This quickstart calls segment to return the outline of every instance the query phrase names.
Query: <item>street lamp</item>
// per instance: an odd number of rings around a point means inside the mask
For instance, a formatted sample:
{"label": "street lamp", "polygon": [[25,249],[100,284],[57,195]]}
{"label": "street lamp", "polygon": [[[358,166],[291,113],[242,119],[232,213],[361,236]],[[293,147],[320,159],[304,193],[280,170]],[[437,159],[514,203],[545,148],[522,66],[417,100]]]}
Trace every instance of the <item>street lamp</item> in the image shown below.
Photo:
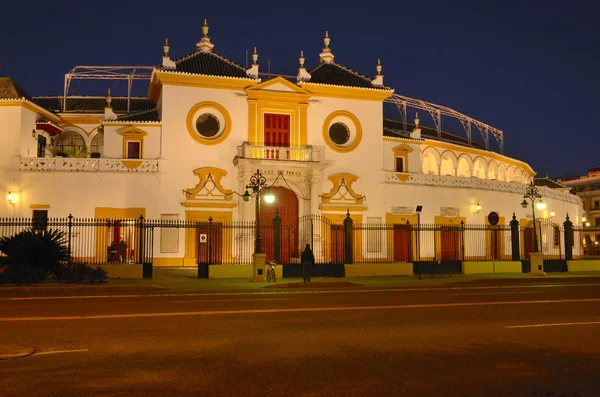
{"label": "street lamp", "polygon": [[[257,172],[251,176],[250,183],[246,186],[246,190],[242,197],[247,203],[254,194],[256,198],[256,215],[257,219],[256,224],[255,254],[262,253],[262,241],[260,233],[260,217],[261,195],[262,194],[266,202],[270,203],[274,202],[275,197],[270,191],[270,186],[267,185],[265,177],[260,172],[257,168]],[[252,189],[252,194],[247,190]],[[267,190],[263,195],[262,190]]]}
{"label": "street lamp", "polygon": [[[533,252],[538,252],[538,240],[536,231],[535,216],[535,208],[542,210],[546,208],[546,204],[542,202],[542,197],[539,193],[537,188],[534,185],[532,181],[528,187],[527,187],[523,202],[521,204],[522,208],[527,208],[528,204],[527,199],[531,201],[532,208],[533,222]],[[537,204],[534,201],[539,200]]]}

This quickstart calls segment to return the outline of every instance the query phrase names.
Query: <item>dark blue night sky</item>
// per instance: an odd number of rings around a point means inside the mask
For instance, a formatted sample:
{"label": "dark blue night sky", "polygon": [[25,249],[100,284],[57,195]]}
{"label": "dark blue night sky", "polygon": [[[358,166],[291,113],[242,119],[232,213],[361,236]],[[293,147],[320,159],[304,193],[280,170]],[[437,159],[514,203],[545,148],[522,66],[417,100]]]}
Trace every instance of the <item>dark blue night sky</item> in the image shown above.
{"label": "dark blue night sky", "polygon": [[[325,30],[329,31],[332,51],[338,62],[368,76],[374,76],[377,59],[381,58],[385,83],[398,93],[450,107],[505,131],[505,154],[528,162],[541,175],[586,174],[587,169],[598,165],[600,86],[600,29],[598,25],[600,6],[597,1],[416,1],[336,2],[332,1],[280,2],[186,1],[154,2],[12,2],[0,29],[0,61],[4,64],[0,75],[11,77],[31,95],[61,95],[65,73],[77,65],[155,65],[161,62],[163,39],[169,37],[172,59],[193,52],[200,37],[203,19],[207,18],[216,52],[244,65],[246,48],[258,47],[260,71],[266,72],[269,57],[272,73],[297,74],[299,50],[304,50],[309,69],[317,63]],[[75,81],[72,93],[104,95],[106,89],[91,91],[89,83]],[[123,93],[124,83],[109,82],[105,85]],[[146,87],[140,86],[135,93],[144,96]]]}

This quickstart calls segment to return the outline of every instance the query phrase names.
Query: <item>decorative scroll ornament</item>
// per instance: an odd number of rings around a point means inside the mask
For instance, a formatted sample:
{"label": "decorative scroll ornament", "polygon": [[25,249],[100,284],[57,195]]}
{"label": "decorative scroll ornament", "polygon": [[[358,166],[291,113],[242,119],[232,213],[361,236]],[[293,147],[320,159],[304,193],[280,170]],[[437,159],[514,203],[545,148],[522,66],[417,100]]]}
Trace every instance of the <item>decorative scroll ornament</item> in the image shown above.
{"label": "decorative scroll ornament", "polygon": [[357,205],[361,205],[366,197],[365,195],[361,195],[354,192],[352,185],[358,178],[357,176],[346,173],[342,173],[329,176],[329,181],[331,181],[333,186],[330,192],[319,196],[323,204],[341,204],[345,205],[350,204]]}
{"label": "decorative scroll ornament", "polygon": [[195,188],[189,189],[184,189],[184,193],[187,200],[196,200],[227,201],[231,201],[233,191],[224,188],[221,182],[222,178],[227,175],[226,171],[218,168],[210,167],[205,167],[194,170],[193,174],[198,177],[199,181]]}

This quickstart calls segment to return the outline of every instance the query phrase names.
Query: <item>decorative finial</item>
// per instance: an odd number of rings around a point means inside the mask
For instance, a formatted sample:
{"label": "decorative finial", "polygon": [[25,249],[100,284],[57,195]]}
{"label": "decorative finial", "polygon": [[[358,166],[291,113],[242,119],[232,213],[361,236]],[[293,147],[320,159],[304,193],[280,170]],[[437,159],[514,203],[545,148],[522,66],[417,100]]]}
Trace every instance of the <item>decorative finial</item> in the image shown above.
{"label": "decorative finial", "polygon": [[108,92],[106,99],[107,105],[109,107],[111,107],[112,98],[111,95],[111,91],[109,87]]}
{"label": "decorative finial", "polygon": [[418,129],[420,122],[418,115],[418,112],[415,112],[415,118],[414,123],[415,121],[415,125]]}
{"label": "decorative finial", "polygon": [[208,37],[208,35],[209,27],[207,23],[207,19],[205,17],[204,22],[204,23],[201,29],[203,33],[204,37]]}
{"label": "decorative finial", "polygon": [[546,175],[546,179],[549,179],[549,174],[547,171]]}
{"label": "decorative finial", "polygon": [[330,38],[327,30],[325,36],[323,40],[325,46],[322,51],[320,55],[320,62],[323,63],[333,63],[334,57],[329,47],[330,42]]}
{"label": "decorative finial", "polygon": [[377,76],[380,76],[381,74],[382,67],[380,59],[378,59],[376,68],[377,72]]}
{"label": "decorative finial", "polygon": [[170,48],[169,44],[168,43],[168,38],[165,38],[164,44],[163,46],[164,56],[168,56],[168,55]]}
{"label": "decorative finial", "polygon": [[257,49],[255,46],[254,49],[252,56],[253,61],[253,65],[257,65],[258,56]]}
{"label": "decorative finial", "polygon": [[302,49],[301,51],[299,61],[301,69],[302,68],[304,68],[304,64],[305,60],[304,55]]}

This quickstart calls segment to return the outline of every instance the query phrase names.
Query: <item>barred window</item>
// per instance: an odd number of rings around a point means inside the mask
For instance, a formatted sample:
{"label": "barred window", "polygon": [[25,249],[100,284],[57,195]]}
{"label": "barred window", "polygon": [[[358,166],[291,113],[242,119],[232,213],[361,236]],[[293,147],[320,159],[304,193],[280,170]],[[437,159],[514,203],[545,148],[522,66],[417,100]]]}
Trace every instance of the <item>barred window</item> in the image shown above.
{"label": "barred window", "polygon": [[58,136],[56,140],[55,147],[55,151],[57,156],[68,157],[82,157],[82,154],[87,151],[87,147],[84,139],[82,135],[75,131],[66,131]]}
{"label": "barred window", "polygon": [[94,137],[91,142],[91,157],[96,158],[102,157],[103,147],[103,133],[97,133]]}

